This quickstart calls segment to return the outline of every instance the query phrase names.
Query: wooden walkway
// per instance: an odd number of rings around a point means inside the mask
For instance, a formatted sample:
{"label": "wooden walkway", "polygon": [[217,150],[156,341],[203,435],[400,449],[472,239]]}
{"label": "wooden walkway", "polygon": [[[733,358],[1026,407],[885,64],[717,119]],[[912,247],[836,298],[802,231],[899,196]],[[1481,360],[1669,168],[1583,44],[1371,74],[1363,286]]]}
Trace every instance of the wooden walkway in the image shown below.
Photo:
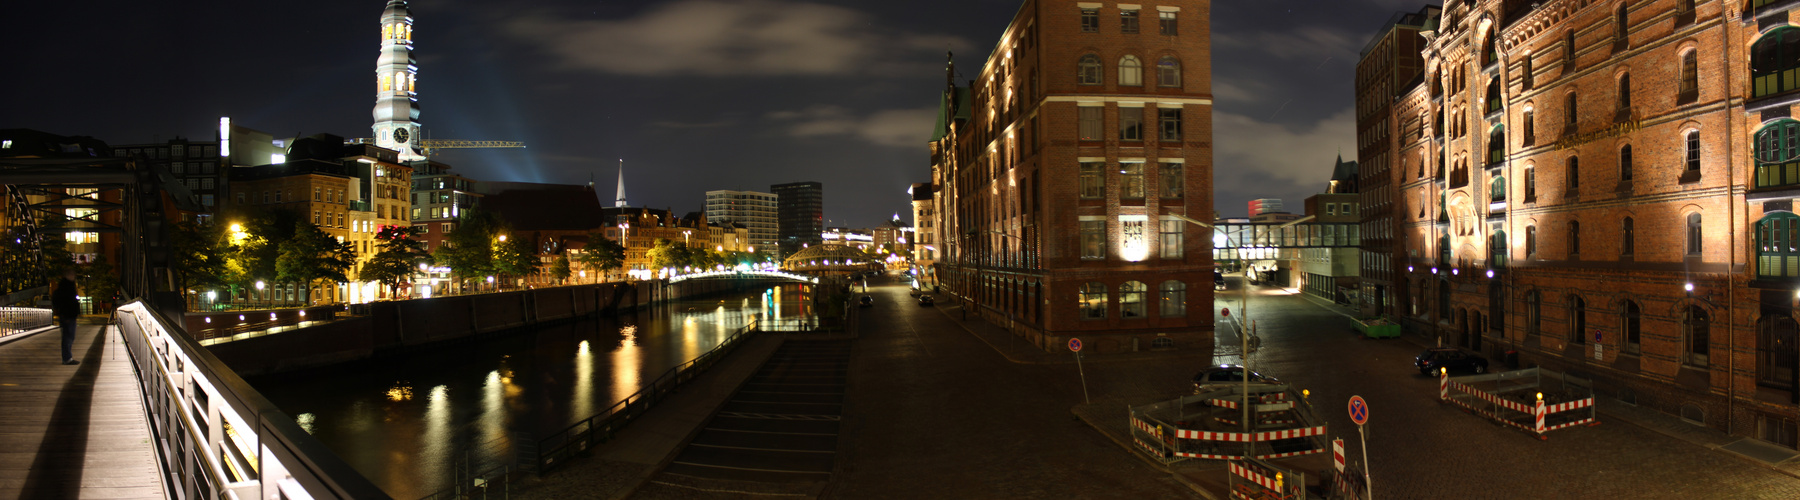
{"label": "wooden walkway", "polygon": [[127,352],[116,333],[103,335],[101,325],[79,325],[73,350],[79,366],[60,365],[60,330],[50,330],[0,345],[0,498],[113,499],[164,498],[136,378]]}

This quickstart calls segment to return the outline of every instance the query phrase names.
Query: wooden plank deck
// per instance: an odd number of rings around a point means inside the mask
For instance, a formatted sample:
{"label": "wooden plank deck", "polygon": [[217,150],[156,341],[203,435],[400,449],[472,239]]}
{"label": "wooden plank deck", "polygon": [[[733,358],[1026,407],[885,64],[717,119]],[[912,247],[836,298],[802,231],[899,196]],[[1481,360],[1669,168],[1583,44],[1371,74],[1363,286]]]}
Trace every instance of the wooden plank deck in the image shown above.
{"label": "wooden plank deck", "polygon": [[165,499],[135,376],[128,355],[116,332],[103,333],[101,325],[79,325],[73,350],[79,366],[60,365],[60,330],[51,330],[0,345],[0,498]]}

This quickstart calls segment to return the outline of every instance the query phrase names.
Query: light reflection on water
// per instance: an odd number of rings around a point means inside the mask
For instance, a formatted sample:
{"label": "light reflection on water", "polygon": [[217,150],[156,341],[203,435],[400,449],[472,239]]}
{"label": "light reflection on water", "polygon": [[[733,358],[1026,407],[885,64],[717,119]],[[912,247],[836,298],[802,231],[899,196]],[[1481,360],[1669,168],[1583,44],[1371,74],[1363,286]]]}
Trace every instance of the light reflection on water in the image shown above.
{"label": "light reflection on water", "polygon": [[[417,498],[449,485],[457,468],[480,472],[514,462],[514,440],[536,440],[605,409],[676,366],[712,349],[756,313],[770,314],[782,307],[779,298],[796,300],[803,296],[791,290],[769,294],[771,301],[765,304],[761,290],[719,300],[692,301],[621,316],[591,318],[502,337],[444,346],[405,355],[249,380],[260,392],[351,465],[396,498]],[[790,303],[783,312],[790,315],[810,309]]]}

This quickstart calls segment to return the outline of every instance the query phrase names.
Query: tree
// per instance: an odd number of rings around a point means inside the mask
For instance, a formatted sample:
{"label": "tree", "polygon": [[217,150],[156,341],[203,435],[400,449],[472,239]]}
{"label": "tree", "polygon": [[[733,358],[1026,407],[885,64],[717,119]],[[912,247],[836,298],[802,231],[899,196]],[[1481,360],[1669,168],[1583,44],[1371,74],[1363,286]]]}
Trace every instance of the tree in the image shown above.
{"label": "tree", "polygon": [[457,220],[455,229],[446,235],[444,245],[437,249],[434,255],[438,262],[448,266],[453,277],[459,280],[480,279],[495,273],[494,247],[499,233],[503,228],[503,223],[494,212],[480,209],[467,209]]}
{"label": "tree", "polygon": [[590,269],[603,273],[611,272],[622,267],[625,259],[625,248],[618,243],[605,237],[600,231],[588,234],[586,246],[575,257],[575,261]]}
{"label": "tree", "polygon": [[652,247],[647,254],[651,261],[651,267],[654,272],[665,268],[678,267],[683,257],[682,252],[667,238],[657,238]]}
{"label": "tree", "polygon": [[390,297],[397,294],[397,286],[401,283],[409,280],[420,264],[433,262],[432,256],[423,249],[423,243],[417,240],[419,229],[411,226],[385,226],[375,235],[379,251],[364,264],[358,274],[359,279],[379,282],[388,289]]}
{"label": "tree", "polygon": [[340,242],[309,222],[296,218],[291,239],[280,246],[276,259],[276,281],[299,283],[308,288],[320,281],[339,282],[348,282],[347,272],[356,264],[357,252],[349,242]]}
{"label": "tree", "polygon": [[225,227],[210,220],[201,223],[185,222],[178,223],[170,234],[172,255],[171,266],[177,275],[182,290],[217,287],[231,282],[234,269],[230,264],[230,257],[235,251]]}
{"label": "tree", "polygon": [[[96,305],[102,302],[110,302],[114,294],[119,289],[119,278],[113,265],[108,262],[104,254],[99,254],[95,259],[80,270],[78,289],[89,297],[93,298]],[[96,313],[101,312],[96,306]]]}
{"label": "tree", "polygon": [[531,243],[522,238],[512,238],[503,242],[496,242],[493,257],[493,264],[496,271],[503,274],[517,277],[535,273],[542,267],[542,263]]}
{"label": "tree", "polygon": [[550,266],[548,271],[552,277],[560,283],[570,277],[572,273],[570,266],[570,260],[566,252],[557,257]]}

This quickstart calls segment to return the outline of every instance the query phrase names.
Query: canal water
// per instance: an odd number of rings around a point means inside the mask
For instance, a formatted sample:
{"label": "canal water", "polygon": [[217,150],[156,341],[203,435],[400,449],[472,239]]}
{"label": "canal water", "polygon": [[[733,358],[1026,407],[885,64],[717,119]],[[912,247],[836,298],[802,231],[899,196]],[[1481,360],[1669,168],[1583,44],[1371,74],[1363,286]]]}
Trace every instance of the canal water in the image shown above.
{"label": "canal water", "polygon": [[451,485],[454,479],[516,463],[531,446],[519,447],[607,409],[671,369],[710,351],[755,317],[803,318],[811,312],[797,286],[790,286],[676,302],[615,316],[598,316],[465,343],[434,347],[405,355],[248,379],[249,383],[334,452],[396,499],[415,499]]}

